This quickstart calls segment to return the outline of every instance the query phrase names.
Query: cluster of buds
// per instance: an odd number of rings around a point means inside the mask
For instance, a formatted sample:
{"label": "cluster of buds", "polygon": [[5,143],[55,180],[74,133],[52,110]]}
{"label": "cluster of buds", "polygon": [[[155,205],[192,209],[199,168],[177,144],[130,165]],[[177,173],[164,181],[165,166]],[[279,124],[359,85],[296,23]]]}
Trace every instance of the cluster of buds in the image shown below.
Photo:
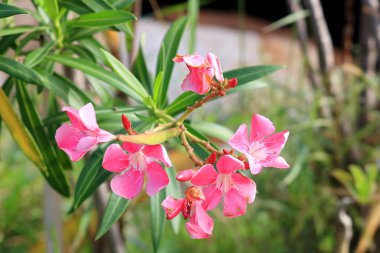
{"label": "cluster of buds", "polygon": [[[243,175],[241,171],[249,169],[253,175],[260,173],[263,167],[288,168],[289,164],[279,155],[287,140],[288,131],[275,133],[275,128],[270,120],[260,115],[256,114],[252,116],[250,136],[246,124],[241,125],[228,143],[234,149],[238,151],[241,155],[234,155],[234,151],[220,150],[213,147],[206,141],[198,139],[187,131],[182,122],[191,112],[216,96],[224,96],[226,91],[233,88],[237,85],[237,79],[233,78],[228,80],[224,78],[218,58],[210,53],[203,57],[197,54],[177,56],[172,60],[176,62],[185,62],[190,72],[183,81],[182,90],[192,91],[205,96],[188,108],[186,112],[178,119],[165,125],[170,126],[176,125],[181,131],[175,132],[176,136],[181,135],[182,142],[195,164],[195,168],[179,172],[175,179],[188,185],[184,198],[178,199],[169,196],[162,202],[162,206],[166,213],[167,219],[172,219],[181,212],[187,221],[186,228],[191,237],[195,239],[207,238],[211,236],[214,222],[207,212],[217,207],[219,203],[223,201],[223,214],[227,217],[233,218],[245,214],[248,205],[254,202],[256,194],[256,184],[252,179]],[[67,153],[72,161],[77,161],[98,144],[113,141],[122,141],[121,145],[116,143],[109,145],[104,155],[102,164],[103,168],[116,174],[109,183],[114,193],[126,199],[134,199],[143,188],[145,173],[147,177],[146,192],[151,197],[169,184],[169,178],[164,168],[173,166],[163,144],[147,145],[126,141],[124,136],[114,135],[98,127],[95,112],[92,104],[88,104],[78,110],[68,107],[63,108],[70,120],[71,124],[66,123],[57,129],[55,138],[59,148]],[[197,158],[189,144],[187,138],[202,145],[212,153],[204,162]],[[139,136],[127,117],[123,114],[122,123],[129,136]],[[148,132],[160,131],[164,129],[163,124]]]}

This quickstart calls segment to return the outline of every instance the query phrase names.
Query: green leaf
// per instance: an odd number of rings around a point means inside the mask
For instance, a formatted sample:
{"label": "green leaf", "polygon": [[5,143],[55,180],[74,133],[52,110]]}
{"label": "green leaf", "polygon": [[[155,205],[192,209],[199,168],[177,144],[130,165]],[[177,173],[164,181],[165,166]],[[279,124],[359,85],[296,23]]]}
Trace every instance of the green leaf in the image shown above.
{"label": "green leaf", "polygon": [[101,50],[103,53],[110,66],[118,75],[118,76],[122,78],[128,86],[132,89],[143,99],[149,96],[148,94],[142,85],[130,71],[117,59],[111,54],[105,50]]}
{"label": "green leaf", "polygon": [[128,206],[129,202],[129,200],[112,193],[110,196],[109,200],[106,207],[99,227],[96,236],[95,240],[97,240],[105,234],[112,226],[122,215],[125,211]]}
{"label": "green leaf", "polygon": [[105,150],[106,150],[106,146],[102,146],[95,151],[86,162],[82,170],[81,171],[75,188],[74,199],[70,213],[74,211],[97,189],[99,185],[106,181],[111,174],[112,173],[102,168],[102,162]]}
{"label": "green leaf", "polygon": [[234,133],[229,129],[219,124],[210,122],[200,121],[191,121],[191,127],[204,135],[211,137],[216,138],[225,142],[227,142],[231,138]]}
{"label": "green leaf", "polygon": [[140,82],[143,86],[151,95],[153,94],[152,89],[152,83],[150,74],[147,67],[142,47],[140,47],[136,58],[133,64],[132,68],[132,72],[135,76]]}
{"label": "green leaf", "polygon": [[150,145],[154,145],[162,143],[170,139],[179,135],[181,131],[178,127],[174,127],[174,128],[167,129],[159,132],[150,133],[146,133],[134,135],[125,135],[121,137],[120,138],[121,141],[125,142],[129,142],[139,144]]}
{"label": "green leaf", "polygon": [[4,36],[17,34],[29,32],[40,31],[48,30],[49,28],[49,26],[18,26],[13,28],[1,29],[0,32],[0,36]]}
{"label": "green leaf", "polygon": [[[168,175],[169,179],[169,183],[167,187],[166,188],[166,196],[171,196],[177,199],[181,198],[182,196],[181,188],[179,183],[176,179],[176,174],[174,169],[173,167],[171,168],[167,168],[166,171]],[[172,227],[175,234],[178,234],[180,226],[181,221],[181,217],[179,214],[178,216],[172,219],[171,222]]]}
{"label": "green leaf", "polygon": [[0,3],[0,18],[3,18],[20,14],[30,14],[30,12],[28,10],[24,9],[14,6],[8,4]]}
{"label": "green leaf", "polygon": [[178,50],[181,39],[187,23],[187,18],[183,17],[175,21],[171,26],[167,32],[163,40],[162,45],[159,52],[156,67],[156,74],[163,72],[163,77],[162,84],[158,93],[158,107],[161,109],[167,99],[167,94],[169,83],[171,78],[172,72],[174,65],[173,59],[176,55]]}
{"label": "green leaf", "polygon": [[66,25],[73,27],[96,27],[111,26],[123,23],[129,21],[136,20],[136,18],[132,13],[124,11],[118,11],[114,10],[112,11],[105,11],[94,13],[85,14],[73,20],[68,21]]}
{"label": "green leaf", "polygon": [[24,123],[32,135],[43,158],[48,173],[46,177],[49,184],[58,192],[64,196],[70,196],[69,186],[64,173],[64,170],[58,160],[57,155],[54,150],[51,146],[51,142],[47,134],[44,129],[41,121],[39,117],[32,101],[25,87],[25,84],[18,80],[17,85],[17,91],[16,96],[17,98],[21,116]]}
{"label": "green leaf", "polygon": [[38,150],[36,144],[27,130],[22,123],[18,117],[11,104],[3,89],[0,89],[0,116],[2,120],[5,124],[9,132],[14,140],[24,153],[28,159],[34,163],[41,171],[44,175],[47,172],[43,163],[41,155]]}
{"label": "green leaf", "polygon": [[305,10],[300,10],[295,12],[294,12],[282,18],[275,22],[274,22],[268,26],[264,27],[264,32],[271,32],[287,25],[293,24],[294,23],[301,19],[307,18],[309,15],[309,11]]}
{"label": "green leaf", "polygon": [[161,208],[161,204],[165,197],[165,191],[161,190],[161,191],[157,193],[153,196],[150,198],[151,216],[151,224],[152,240],[153,244],[154,252],[157,252],[163,231],[165,222],[165,213],[162,207]]}
{"label": "green leaf", "polygon": [[188,8],[189,24],[190,28],[189,41],[189,52],[192,53],[194,52],[196,44],[196,34],[199,12],[199,0],[188,0]]}
{"label": "green leaf", "polygon": [[43,84],[43,83],[39,75],[33,70],[27,66],[16,61],[12,59],[8,58],[4,56],[0,56],[0,71],[2,71],[17,79],[24,81],[28,83],[39,84]]}
{"label": "green leaf", "polygon": [[[252,82],[258,79],[270,74],[284,67],[280,66],[272,66],[263,65],[259,66],[254,66],[241,68],[225,72],[224,75],[227,79],[234,78],[238,78],[238,85],[233,89],[227,92],[227,95],[234,93],[234,90],[240,90],[248,88],[252,89],[254,88],[263,87],[263,83]],[[165,112],[173,116],[174,116],[186,110],[186,108],[202,98],[203,96],[193,92],[184,92],[171,103],[165,110]],[[217,97],[217,99],[221,97]]]}
{"label": "green leaf", "polygon": [[54,72],[52,76],[48,74],[37,68],[36,70],[42,78],[47,79],[42,83],[44,83],[46,88],[47,88],[60,98],[67,104],[73,107],[78,108],[88,103],[95,104],[90,97],[79,88],[70,80]]}
{"label": "green leaf", "polygon": [[135,2],[135,0],[107,0],[111,6],[112,5],[115,9],[123,9],[127,7]]}
{"label": "green leaf", "polygon": [[51,42],[46,44],[42,47],[32,51],[32,52],[27,55],[25,59],[24,64],[30,67],[33,67],[39,64],[50,51],[53,47],[54,46],[54,42]]}
{"label": "green leaf", "polygon": [[78,14],[83,15],[81,14],[86,14],[91,12],[91,9],[86,6],[82,3],[79,2],[81,1],[75,0],[60,0],[59,3],[60,6],[66,8],[75,12]]}
{"label": "green leaf", "polygon": [[162,83],[163,76],[163,73],[162,71],[157,74],[154,82],[153,93],[153,100],[156,105],[158,104],[160,100],[159,95],[160,97],[160,91],[162,88],[163,81]]}
{"label": "green leaf", "polygon": [[0,41],[0,54],[4,54],[10,48],[15,46],[17,44],[15,43],[18,37],[22,35],[20,34],[13,34],[15,35],[10,35],[2,37]]}
{"label": "green leaf", "polygon": [[51,19],[51,20],[55,21],[55,22],[59,20],[59,10],[57,0],[35,0],[38,4],[39,6],[43,8],[46,13]]}
{"label": "green leaf", "polygon": [[58,55],[50,55],[46,58],[54,61],[73,68],[77,69],[106,83],[121,91],[135,99],[136,101],[143,102],[140,96],[128,86],[124,82],[120,77],[113,73],[108,71],[101,67],[87,60]]}
{"label": "green leaf", "polygon": [[[194,152],[203,160],[204,160],[211,154],[204,146],[197,143],[191,142],[190,141],[190,145],[194,148]],[[201,139],[207,141],[209,141],[206,137],[194,129],[186,122],[185,121],[185,125],[188,132]],[[211,141],[210,143],[213,147],[217,148]]]}

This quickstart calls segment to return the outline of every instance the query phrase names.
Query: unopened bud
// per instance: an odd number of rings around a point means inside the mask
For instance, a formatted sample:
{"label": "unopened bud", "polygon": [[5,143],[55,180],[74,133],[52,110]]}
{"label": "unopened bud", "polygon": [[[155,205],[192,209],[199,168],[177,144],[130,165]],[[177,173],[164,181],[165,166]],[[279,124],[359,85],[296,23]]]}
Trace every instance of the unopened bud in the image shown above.
{"label": "unopened bud", "polygon": [[126,131],[131,135],[136,134],[136,131],[133,130],[132,125],[130,121],[126,115],[122,114],[121,120],[122,118],[122,123]]}
{"label": "unopened bud", "polygon": [[195,172],[196,171],[192,169],[189,169],[182,171],[178,173],[177,172],[176,179],[181,182],[185,182],[191,180]]}
{"label": "unopened bud", "polygon": [[244,162],[245,169],[250,169],[249,163],[248,162]]}
{"label": "unopened bud", "polygon": [[235,78],[230,79],[228,81],[228,85],[227,83],[228,88],[232,89],[233,88],[237,86],[238,82],[239,81]]}
{"label": "unopened bud", "polygon": [[216,160],[217,156],[218,155],[214,152],[211,154],[210,155],[206,160],[205,163],[208,164],[214,164]]}
{"label": "unopened bud", "polygon": [[199,188],[195,186],[190,186],[192,187],[187,188],[185,192],[186,198],[189,200],[205,200],[205,197],[203,193],[200,188]]}

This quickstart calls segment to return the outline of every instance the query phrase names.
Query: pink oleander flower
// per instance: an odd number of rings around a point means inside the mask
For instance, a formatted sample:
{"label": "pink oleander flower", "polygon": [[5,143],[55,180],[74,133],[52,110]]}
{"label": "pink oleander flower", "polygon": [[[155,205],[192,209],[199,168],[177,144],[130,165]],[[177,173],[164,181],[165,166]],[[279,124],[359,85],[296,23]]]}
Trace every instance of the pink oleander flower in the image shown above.
{"label": "pink oleander flower", "polygon": [[162,202],[162,206],[165,211],[167,219],[172,219],[178,215],[181,211],[185,219],[189,218],[189,220],[186,224],[186,229],[190,235],[192,239],[200,239],[209,238],[212,234],[214,221],[212,219],[203,208],[202,203],[205,198],[200,188],[192,186],[186,190],[185,195],[186,197],[177,200],[171,196],[169,196]]}
{"label": "pink oleander flower", "polygon": [[202,56],[197,53],[191,55],[178,55],[172,60],[178,63],[185,62],[185,63],[190,71],[191,72],[187,75],[182,84],[182,90],[187,91],[191,91],[195,92],[199,94],[204,94],[208,92],[210,88],[210,85],[213,80],[214,76],[220,82],[224,80],[223,74],[221,68],[218,58],[212,53],[208,53],[206,57]]}
{"label": "pink oleander flower", "polygon": [[111,141],[115,137],[111,133],[99,128],[97,123],[94,109],[92,104],[90,102],[78,110],[70,107],[63,107],[62,111],[66,112],[70,120],[71,124],[64,124],[56,130],[55,137],[58,147],[69,155],[70,159],[75,162],[82,158],[86,153],[100,143]]}
{"label": "pink oleander flower", "polygon": [[223,211],[224,215],[231,218],[245,214],[247,205],[247,203],[253,203],[256,193],[256,185],[251,179],[244,176],[237,172],[237,170],[245,169],[244,164],[242,161],[229,155],[223,155],[218,161],[216,165],[218,172],[215,170],[213,165],[209,164],[203,166],[192,176],[191,181],[192,184],[198,186],[203,186],[203,191],[205,198],[203,205],[206,210],[210,210],[215,208],[224,196]]}
{"label": "pink oleander flower", "polygon": [[240,126],[234,136],[230,139],[229,143],[232,147],[245,155],[248,160],[249,166],[252,174],[257,174],[261,171],[263,167],[288,168],[289,166],[283,157],[280,156],[280,153],[286,143],[289,133],[288,131],[284,131],[273,134],[275,128],[272,122],[265,117],[254,113],[251,123],[251,132],[249,140],[248,135],[247,126],[244,124]]}
{"label": "pink oleander flower", "polygon": [[[144,172],[146,172],[148,181],[147,183],[146,192],[150,197],[168,185],[169,179],[165,171],[158,162],[162,162],[167,167],[172,167],[172,164],[163,145],[159,144],[155,145],[141,145],[132,143],[124,142],[121,147],[119,144],[112,144],[107,149],[104,156],[102,165],[104,169],[118,174],[111,181],[111,189],[116,194],[127,199],[132,199],[141,191],[144,181]],[[125,149],[128,153],[124,153]]]}

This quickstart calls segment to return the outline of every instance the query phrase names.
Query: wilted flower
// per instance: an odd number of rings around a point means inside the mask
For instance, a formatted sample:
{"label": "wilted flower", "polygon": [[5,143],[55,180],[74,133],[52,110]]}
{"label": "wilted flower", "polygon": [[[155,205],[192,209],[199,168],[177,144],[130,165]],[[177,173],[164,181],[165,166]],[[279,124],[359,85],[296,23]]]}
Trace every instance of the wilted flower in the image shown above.
{"label": "wilted flower", "polygon": [[165,211],[167,219],[172,219],[178,215],[181,211],[185,219],[189,218],[189,220],[186,224],[186,228],[192,239],[202,239],[210,237],[212,233],[214,223],[212,219],[203,208],[202,203],[205,198],[200,188],[192,186],[186,190],[185,194],[185,198],[178,199],[178,200],[170,196],[167,197],[161,204]]}
{"label": "wilted flower", "polygon": [[221,68],[218,58],[212,53],[208,53],[206,57],[202,56],[197,53],[191,55],[177,55],[173,60],[178,63],[185,62],[190,72],[186,77],[183,82],[181,88],[186,91],[191,91],[195,92],[199,94],[204,94],[208,92],[210,88],[210,85],[213,80],[214,76],[220,82],[224,80],[223,74]]}

